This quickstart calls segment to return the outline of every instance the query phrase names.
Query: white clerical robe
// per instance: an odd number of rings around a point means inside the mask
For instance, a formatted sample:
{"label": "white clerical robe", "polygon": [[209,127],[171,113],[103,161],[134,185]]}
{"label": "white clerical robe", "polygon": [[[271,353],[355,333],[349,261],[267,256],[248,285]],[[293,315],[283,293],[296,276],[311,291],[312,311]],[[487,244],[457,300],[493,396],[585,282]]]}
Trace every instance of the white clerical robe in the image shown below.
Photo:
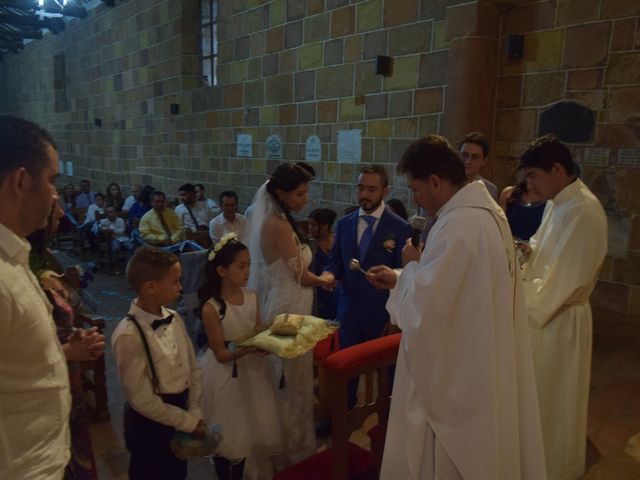
{"label": "white clerical robe", "polygon": [[419,263],[411,262],[405,267],[387,303],[391,318],[402,330],[402,341],[397,364],[381,475],[381,479],[450,480],[460,478],[467,480],[545,480],[546,472],[533,368],[518,266],[506,217],[481,183],[474,182],[459,190],[440,210]]}
{"label": "white clerical robe", "polygon": [[607,249],[607,230],[606,217],[600,203],[579,178],[566,187],[547,203],[541,225],[530,241],[532,253],[523,270],[524,289],[530,329],[549,479],[555,480],[579,478],[584,472],[585,460],[588,398],[590,379],[592,336],[592,320],[589,299]]}

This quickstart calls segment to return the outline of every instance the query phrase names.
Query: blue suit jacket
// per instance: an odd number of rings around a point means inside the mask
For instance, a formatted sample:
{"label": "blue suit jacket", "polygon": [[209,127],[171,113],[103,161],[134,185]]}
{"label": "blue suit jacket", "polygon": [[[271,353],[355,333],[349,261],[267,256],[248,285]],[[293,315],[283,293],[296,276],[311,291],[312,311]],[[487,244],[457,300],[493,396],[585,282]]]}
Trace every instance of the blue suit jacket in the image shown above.
{"label": "blue suit jacket", "polygon": [[[326,270],[331,271],[340,282],[337,318],[340,322],[341,328],[352,329],[358,328],[370,333],[367,337],[376,338],[389,319],[385,306],[389,294],[387,290],[374,288],[361,272],[349,270],[348,265],[352,258],[358,259],[364,270],[377,265],[384,265],[394,268],[402,268],[402,250],[411,233],[411,228],[408,223],[388,209],[385,209],[379,221],[366,254],[361,259],[357,242],[358,210],[341,218],[337,224],[334,243]],[[389,247],[390,240],[396,243],[392,248],[385,248],[384,244]]]}

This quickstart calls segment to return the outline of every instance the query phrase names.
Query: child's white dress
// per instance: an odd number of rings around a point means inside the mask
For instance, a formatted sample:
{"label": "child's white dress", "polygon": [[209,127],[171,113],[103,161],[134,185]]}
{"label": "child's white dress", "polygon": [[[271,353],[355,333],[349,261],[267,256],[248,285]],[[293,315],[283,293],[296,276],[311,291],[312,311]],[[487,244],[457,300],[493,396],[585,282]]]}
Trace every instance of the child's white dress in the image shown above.
{"label": "child's white dress", "polygon": [[[274,371],[268,358],[252,354],[246,355],[237,360],[237,377],[232,377],[233,363],[218,363],[211,349],[207,348],[200,356],[199,361],[202,368],[202,411],[204,419],[208,424],[221,424],[223,439],[215,455],[232,460],[238,460],[278,454],[281,448],[281,430],[274,388]],[[226,304],[226,314],[221,323],[225,342],[233,342],[242,341],[253,334],[256,323],[257,295],[252,290],[243,288],[243,305]],[[219,312],[219,305],[213,300],[209,300],[215,307]]]}

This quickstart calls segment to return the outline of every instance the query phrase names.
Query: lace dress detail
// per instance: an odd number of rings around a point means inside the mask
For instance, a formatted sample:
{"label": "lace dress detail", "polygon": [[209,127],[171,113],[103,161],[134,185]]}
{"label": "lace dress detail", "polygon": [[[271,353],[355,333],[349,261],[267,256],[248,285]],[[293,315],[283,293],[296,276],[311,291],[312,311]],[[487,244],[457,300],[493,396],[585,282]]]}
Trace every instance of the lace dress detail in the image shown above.
{"label": "lace dress detail", "polygon": [[[273,358],[277,382],[284,370],[285,387],[277,391],[279,408],[283,425],[283,452],[276,462],[276,468],[280,469],[297,462],[313,454],[316,447],[313,419],[313,354],[311,350],[303,356],[288,360]],[[266,268],[269,288],[265,300],[264,321],[270,324],[273,318],[279,313],[287,313],[307,315],[311,314],[313,302],[313,288],[301,286],[296,275],[298,259],[293,258],[286,261],[279,258]],[[307,245],[300,245],[299,250],[304,268],[310,265],[312,258],[311,251]]]}

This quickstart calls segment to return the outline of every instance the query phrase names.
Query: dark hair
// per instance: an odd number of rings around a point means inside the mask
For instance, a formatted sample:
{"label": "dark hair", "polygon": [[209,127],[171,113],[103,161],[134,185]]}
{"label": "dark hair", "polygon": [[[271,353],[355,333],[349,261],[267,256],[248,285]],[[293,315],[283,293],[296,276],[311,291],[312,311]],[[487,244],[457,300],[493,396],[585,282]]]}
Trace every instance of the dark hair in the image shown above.
{"label": "dark hair", "polygon": [[490,149],[490,145],[488,140],[486,136],[479,132],[470,132],[459,142],[458,147],[459,151],[465,143],[470,143],[478,145],[482,147],[483,153],[484,158],[488,157]]}
{"label": "dark hair", "polygon": [[463,186],[467,181],[464,165],[458,154],[444,137],[433,134],[422,138],[412,143],[403,155],[397,167],[398,173],[407,174],[416,179],[425,180],[431,175],[435,175],[457,186]]}
{"label": "dark hair", "polygon": [[199,188],[203,191],[205,191],[205,187],[201,183],[197,183],[195,184],[194,185],[194,190],[195,188]]}
{"label": "dark hair", "polygon": [[404,219],[404,220],[408,220],[408,215],[405,207],[402,201],[398,199],[393,198],[386,201],[386,205],[397,215]]}
{"label": "dark hair", "polygon": [[[226,302],[221,298],[222,280],[217,271],[217,267],[228,268],[234,261],[238,253],[248,249],[245,245],[236,239],[231,239],[217,252],[212,261],[207,261],[204,270],[205,282],[199,290],[197,294],[200,301],[199,313],[202,317],[202,309],[207,301],[212,298],[218,303],[220,320],[224,319],[226,312]],[[209,250],[209,254],[215,246]]]}
{"label": "dark hair", "polygon": [[306,240],[297,223],[291,215],[288,208],[281,202],[276,193],[276,190],[281,190],[285,192],[292,192],[304,183],[311,181],[315,177],[315,172],[312,166],[304,162],[299,162],[295,163],[285,163],[280,165],[275,169],[267,183],[266,189],[273,199],[276,204],[281,208],[298,239],[301,243],[305,243]]}
{"label": "dark hair", "polygon": [[153,187],[149,185],[145,185],[141,190],[139,197],[139,200],[143,205],[148,206],[150,203],[150,198],[152,194],[155,190],[154,187]]}
{"label": "dark hair", "polygon": [[138,292],[143,284],[148,281],[161,281],[169,272],[173,265],[179,261],[178,257],[173,253],[162,250],[156,247],[148,246],[142,246],[137,249],[128,263],[126,269],[126,276],[127,280],[134,290]]}
{"label": "dark hair", "polygon": [[165,200],[166,198],[166,196],[164,192],[158,190],[154,190],[150,195],[150,200],[155,197],[160,196],[162,196]]}
{"label": "dark hair", "polygon": [[111,187],[115,186],[117,187],[119,192],[120,192],[120,196],[122,196],[122,192],[119,185],[117,183],[113,182],[107,186],[106,192],[106,196],[109,197],[111,197]]}
{"label": "dark hair", "polygon": [[54,141],[49,133],[34,123],[14,116],[0,115],[0,184],[4,181],[7,174],[20,168],[25,168],[31,175],[35,176],[43,170],[49,161],[47,150],[48,145],[56,149]]}
{"label": "dark hair", "polygon": [[338,214],[333,210],[328,208],[320,208],[314,210],[310,213],[308,218],[315,220],[318,224],[323,225],[327,225],[330,230]]}
{"label": "dark hair", "polygon": [[569,150],[558,138],[551,134],[547,134],[535,140],[530,144],[527,147],[520,157],[519,166],[520,170],[531,167],[536,168],[540,168],[546,172],[550,171],[556,162],[563,166],[568,176],[575,174],[575,165]]}
{"label": "dark hair", "polygon": [[526,179],[518,182],[513,188],[510,196],[506,204],[508,211],[514,205],[518,203],[521,199],[523,195],[527,192],[527,184]]}
{"label": "dark hair", "polygon": [[387,187],[389,183],[389,178],[388,173],[385,167],[381,165],[371,165],[363,167],[359,172],[359,175],[364,174],[375,174],[379,175],[383,185],[383,187]]}
{"label": "dark hair", "polygon": [[178,191],[180,192],[191,193],[196,193],[195,186],[189,183],[186,183],[179,187]]}
{"label": "dark hair", "polygon": [[222,205],[222,198],[225,197],[231,197],[235,198],[237,204],[239,201],[238,196],[235,191],[233,191],[227,190],[229,191],[224,191],[220,194],[219,199],[219,201]]}
{"label": "dark hair", "polygon": [[107,197],[102,193],[100,192],[96,192],[94,195],[94,200],[98,197],[102,197],[103,199]]}

